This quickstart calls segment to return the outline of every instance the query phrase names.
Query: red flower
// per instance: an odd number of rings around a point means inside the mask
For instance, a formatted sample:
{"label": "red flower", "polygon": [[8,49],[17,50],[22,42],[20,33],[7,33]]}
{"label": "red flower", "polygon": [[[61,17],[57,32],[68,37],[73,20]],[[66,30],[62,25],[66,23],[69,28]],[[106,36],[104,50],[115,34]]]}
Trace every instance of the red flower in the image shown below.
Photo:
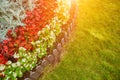
{"label": "red flower", "polygon": [[12,34],[12,30],[8,30],[7,34],[5,34],[9,37],[13,36],[10,34]]}
{"label": "red flower", "polygon": [[13,48],[14,47],[14,43],[10,42],[9,44],[9,48]]}
{"label": "red flower", "polygon": [[3,43],[4,44],[8,44],[8,40],[4,40]]}
{"label": "red flower", "polygon": [[[57,4],[56,5],[56,0],[50,0],[50,2],[49,2],[46,0],[39,0],[35,3],[38,4],[35,9],[32,10],[34,11],[28,11],[27,9],[26,14],[27,16],[26,17],[23,21],[24,25],[25,24],[27,25],[23,27],[21,26],[17,27],[14,31],[14,35],[12,32],[12,30],[8,30],[7,34],[5,35],[9,38],[6,40],[5,40],[1,43],[0,44],[0,54],[3,56],[0,56],[0,64],[4,63],[8,60],[6,59],[8,58],[14,54],[14,52],[17,52],[18,48],[21,47],[25,47],[28,51],[33,50],[33,45],[32,47],[31,42],[37,40],[38,38],[37,34],[38,32],[39,31],[43,29],[41,28],[44,28],[46,24],[49,24],[49,20],[51,20],[54,16],[54,9],[56,8]],[[6,55],[7,58],[5,58]]]}
{"label": "red flower", "polygon": [[8,46],[3,46],[3,50],[6,52],[4,53],[8,53]]}
{"label": "red flower", "polygon": [[7,61],[4,56],[0,54],[0,64],[5,64]]}

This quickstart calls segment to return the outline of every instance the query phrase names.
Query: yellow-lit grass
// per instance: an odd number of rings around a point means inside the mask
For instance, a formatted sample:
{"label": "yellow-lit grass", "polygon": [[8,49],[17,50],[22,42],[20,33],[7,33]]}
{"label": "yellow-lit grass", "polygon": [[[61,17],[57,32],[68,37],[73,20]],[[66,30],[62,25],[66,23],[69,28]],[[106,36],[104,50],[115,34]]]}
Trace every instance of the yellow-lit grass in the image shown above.
{"label": "yellow-lit grass", "polygon": [[54,69],[50,72],[44,75],[43,79],[41,80],[120,80],[120,1],[118,0],[77,0],[79,4],[79,10],[78,8],[79,13],[77,16],[77,23],[73,34],[72,35],[71,39],[65,47],[65,52],[63,53],[64,55],[60,64]]}

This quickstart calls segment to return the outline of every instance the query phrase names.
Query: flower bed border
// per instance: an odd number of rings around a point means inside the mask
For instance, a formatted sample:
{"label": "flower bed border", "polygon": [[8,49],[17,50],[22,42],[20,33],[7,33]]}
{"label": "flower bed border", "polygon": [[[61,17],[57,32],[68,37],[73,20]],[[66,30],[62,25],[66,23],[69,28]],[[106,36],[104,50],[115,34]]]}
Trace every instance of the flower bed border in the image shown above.
{"label": "flower bed border", "polygon": [[66,24],[62,26],[67,26],[67,27],[62,29],[62,31],[57,38],[56,42],[54,44],[54,48],[48,50],[48,53],[50,53],[43,58],[39,60],[37,66],[32,70],[28,72],[25,72],[23,77],[22,78],[18,78],[18,80],[38,80],[44,72],[44,70],[48,65],[52,65],[53,66],[57,65],[57,63],[59,63],[61,58],[61,54],[63,50],[63,47],[68,40],[68,36],[69,38],[71,34],[71,30],[72,32],[74,25],[75,27],[75,21],[77,13],[77,8],[78,8],[77,5],[76,0],[74,3],[76,4],[75,7],[76,9],[74,9],[75,11],[75,15],[74,13],[73,19],[69,20],[67,24]]}

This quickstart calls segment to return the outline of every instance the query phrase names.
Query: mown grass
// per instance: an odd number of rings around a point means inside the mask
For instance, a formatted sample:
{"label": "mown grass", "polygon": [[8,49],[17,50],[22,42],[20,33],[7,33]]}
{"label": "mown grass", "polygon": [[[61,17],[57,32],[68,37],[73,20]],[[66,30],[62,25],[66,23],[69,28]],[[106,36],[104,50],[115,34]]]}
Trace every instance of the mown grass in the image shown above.
{"label": "mown grass", "polygon": [[52,71],[45,74],[41,80],[120,80],[120,1],[118,0],[78,0],[79,9],[79,13],[77,16],[77,23],[73,34],[72,35],[71,39],[65,47],[65,51],[63,52],[64,56],[63,56],[61,61]]}

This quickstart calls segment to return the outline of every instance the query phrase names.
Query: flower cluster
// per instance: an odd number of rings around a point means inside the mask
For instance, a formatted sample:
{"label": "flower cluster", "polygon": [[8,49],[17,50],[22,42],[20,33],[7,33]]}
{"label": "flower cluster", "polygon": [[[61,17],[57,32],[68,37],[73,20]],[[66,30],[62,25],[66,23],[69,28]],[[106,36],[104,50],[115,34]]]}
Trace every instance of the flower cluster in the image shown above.
{"label": "flower cluster", "polygon": [[[37,34],[39,30],[40,31],[43,27],[44,28],[46,24],[49,24],[49,20],[51,20],[54,15],[54,11],[56,7],[57,3],[56,5],[55,1],[56,0],[52,0],[48,2],[47,0],[41,1],[43,0],[39,0],[35,2],[36,6],[32,11],[30,11],[26,10],[26,17],[23,21],[24,25],[25,24],[27,25],[23,27],[24,26],[19,26],[17,27],[13,30],[9,29],[11,30],[8,30],[6,36],[7,34],[8,39],[2,41],[4,42],[1,43],[1,47],[0,51],[2,52],[0,52],[3,57],[3,55],[6,56],[7,60],[10,60],[14,53],[17,52],[19,47],[23,47],[30,51],[31,50],[33,50],[33,45],[32,47],[31,42],[37,40],[38,38]],[[55,6],[50,7],[52,6],[50,5],[55,5]]]}
{"label": "flower cluster", "polygon": [[[24,26],[17,26],[14,30],[10,29],[6,32],[7,39],[3,40],[0,44],[0,80],[17,80],[17,77],[22,77],[24,72],[27,71],[32,70],[36,65],[38,59],[41,58],[47,54],[47,48],[52,47],[54,42],[56,41],[56,37],[60,34],[62,25],[66,23],[69,19],[70,15],[69,13],[70,9],[70,4],[68,0],[36,0],[34,8],[31,11],[26,8],[25,14],[26,12],[26,16],[22,21],[22,23],[26,25]],[[28,1],[30,0],[26,0]]]}

